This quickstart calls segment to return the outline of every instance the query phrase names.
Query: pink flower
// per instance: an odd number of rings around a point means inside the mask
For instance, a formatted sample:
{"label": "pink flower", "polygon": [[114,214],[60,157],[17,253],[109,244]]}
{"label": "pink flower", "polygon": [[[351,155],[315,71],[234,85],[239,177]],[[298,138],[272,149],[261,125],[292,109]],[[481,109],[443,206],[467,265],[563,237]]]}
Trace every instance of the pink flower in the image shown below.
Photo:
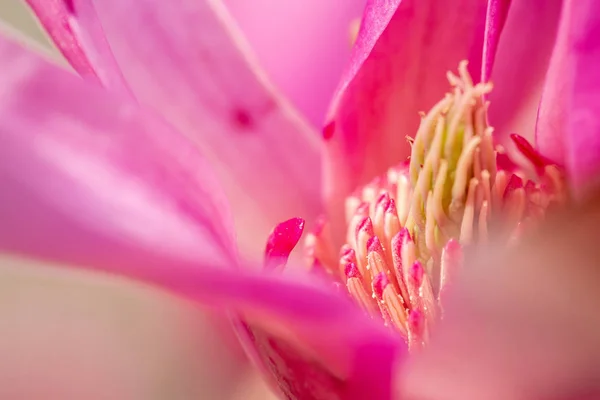
{"label": "pink flower", "polygon": [[[84,77],[82,81],[4,38],[0,44],[2,69],[0,177],[4,195],[0,208],[0,248],[6,252],[130,278],[165,289],[190,300],[237,313],[233,322],[249,353],[271,382],[290,398],[389,399],[395,393],[420,393],[421,376],[395,389],[411,375],[402,367],[422,358],[405,355],[426,348],[446,310],[446,298],[462,265],[463,246],[486,242],[490,233],[498,232],[503,248],[534,228],[551,208],[564,206],[572,191],[579,200],[595,182],[598,149],[595,63],[598,57],[596,7],[591,0],[537,1],[493,1],[455,0],[444,8],[432,1],[368,0],[350,63],[333,98],[324,126],[324,188],[327,216],[305,240],[310,272],[293,272],[286,264],[308,221],[323,211],[320,190],[320,140],[309,125],[277,91],[249,53],[227,9],[218,1],[171,2],[116,0],[29,1],[67,60]],[[313,118],[327,91],[315,90],[314,110],[308,92],[294,100]],[[266,247],[264,273],[253,270],[247,254],[257,254],[274,225]],[[448,90],[448,79],[455,88],[420,121],[417,112],[431,108]],[[490,76],[497,86],[470,81],[481,74],[485,83]],[[537,151],[527,143],[535,130]],[[332,282],[341,283],[344,290],[332,289]],[[445,74],[459,65],[459,75]],[[415,138],[411,151],[406,136]],[[510,135],[516,126],[523,136]]]}

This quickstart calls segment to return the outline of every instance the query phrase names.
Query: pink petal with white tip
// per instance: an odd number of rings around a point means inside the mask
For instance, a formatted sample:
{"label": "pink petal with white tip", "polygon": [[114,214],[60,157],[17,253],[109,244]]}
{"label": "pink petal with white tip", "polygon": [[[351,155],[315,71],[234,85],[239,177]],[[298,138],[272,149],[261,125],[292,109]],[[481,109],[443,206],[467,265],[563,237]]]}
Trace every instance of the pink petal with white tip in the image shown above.
{"label": "pink petal with white tip", "polygon": [[380,326],[367,318],[346,299],[315,282],[306,274],[284,277],[258,273],[249,269],[220,268],[237,263],[228,226],[227,208],[210,171],[195,148],[184,138],[159,119],[122,100],[81,81],[7,41],[0,40],[0,53],[4,78],[0,106],[0,185],[3,189],[3,200],[0,204],[0,250],[56,263],[57,267],[68,267],[115,275],[155,286],[192,301],[239,313],[273,336],[296,346],[305,354],[317,354],[328,373],[343,378],[342,392],[349,400],[372,392],[371,385],[377,377],[378,385],[373,398],[389,399],[393,361],[402,354],[402,347]]}

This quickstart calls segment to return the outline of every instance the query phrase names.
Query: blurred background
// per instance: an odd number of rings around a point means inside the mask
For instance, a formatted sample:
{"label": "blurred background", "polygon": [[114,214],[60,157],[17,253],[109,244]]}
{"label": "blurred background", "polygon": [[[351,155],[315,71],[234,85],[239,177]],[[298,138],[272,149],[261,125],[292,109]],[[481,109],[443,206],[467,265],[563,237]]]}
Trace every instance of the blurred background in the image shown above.
{"label": "blurred background", "polygon": [[50,48],[50,44],[46,37],[32,16],[29,10],[25,5],[24,0],[0,0],[0,20],[12,27],[24,33],[29,37]]}
{"label": "blurred background", "polygon": [[[236,341],[223,320],[217,328],[214,318],[204,311],[163,294],[125,282],[86,274],[68,273],[29,261],[0,255],[0,398],[13,400],[60,399],[118,400],[205,399],[268,399],[269,395],[255,376],[248,376],[244,360]],[[0,20],[44,46],[54,54],[58,62],[62,62],[22,0],[0,0]]]}

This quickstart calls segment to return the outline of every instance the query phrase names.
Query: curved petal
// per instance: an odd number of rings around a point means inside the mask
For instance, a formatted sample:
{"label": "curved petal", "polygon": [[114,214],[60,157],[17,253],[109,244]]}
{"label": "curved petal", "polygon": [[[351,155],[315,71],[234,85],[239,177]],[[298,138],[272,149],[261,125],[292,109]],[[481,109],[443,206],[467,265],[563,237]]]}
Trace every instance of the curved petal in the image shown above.
{"label": "curved petal", "polygon": [[272,80],[310,121],[319,127],[323,122],[328,104],[350,55],[351,48],[350,41],[351,29],[355,26],[354,21],[359,21],[367,0],[315,0],[293,1],[267,0],[224,0],[256,54],[261,64]]}
{"label": "curved petal", "polygon": [[197,151],[159,120],[93,86],[88,86],[68,73],[44,62],[10,42],[2,41],[0,45],[1,65],[6,79],[0,87],[0,114],[0,185],[4,190],[0,205],[0,251],[42,259],[74,268],[107,273],[153,285],[195,302],[235,311],[273,335],[317,356],[325,368],[345,380],[344,393],[366,393],[376,371],[381,378],[382,393],[389,393],[391,369],[401,347],[389,332],[363,315],[359,309],[329,288],[313,282],[308,275],[270,276],[246,269],[218,268],[225,263],[235,264],[229,233],[219,224],[228,219],[216,185]]}
{"label": "curved petal", "polygon": [[600,77],[594,65],[600,61],[600,42],[597,38],[600,27],[600,20],[596,17],[600,9],[595,3],[585,1],[579,2],[565,1],[561,18],[559,31],[544,89],[544,94],[540,107],[536,129],[537,144],[544,155],[564,164],[575,188],[579,190],[593,184],[598,184],[597,176],[600,165],[600,134],[599,104],[600,98],[597,93],[600,88]]}
{"label": "curved petal", "polygon": [[[166,6],[161,0],[101,0],[94,4],[116,59],[135,96],[142,102],[163,113],[165,117],[200,146],[216,169],[233,204],[234,212],[243,247],[254,246],[254,252],[261,247],[256,242],[257,238],[266,237],[270,228],[277,221],[293,215],[313,216],[320,207],[319,196],[320,164],[317,139],[311,130],[275,92],[244,50],[241,38],[231,30],[232,22],[224,6],[218,1],[197,1],[177,0]],[[75,0],[75,15],[86,6],[88,0]],[[80,20],[81,29],[90,29]],[[247,231],[252,226],[252,235]]]}
{"label": "curved petal", "polygon": [[[84,78],[101,83],[108,88],[130,94],[120,71],[116,65],[110,49],[106,42],[104,34],[91,3],[87,2],[78,18],[73,17],[73,0],[27,0],[27,2],[59,50],[75,70]],[[80,29],[80,20],[84,20],[85,30]]]}
{"label": "curved petal", "polygon": [[495,89],[488,97],[491,103],[488,116],[490,124],[495,128],[494,134],[496,141],[510,147],[509,134],[517,133],[533,143],[536,115],[544,81],[556,35],[562,0],[512,0],[507,20],[501,35],[491,77]]}
{"label": "curved petal", "polygon": [[116,267],[126,263],[133,265],[155,264],[161,257],[174,256],[214,262],[231,262],[235,255],[227,204],[209,167],[191,143],[156,117],[94,85],[88,85],[70,73],[52,65],[15,44],[0,38],[0,65],[3,72],[0,88],[0,185],[2,189],[0,241],[4,250],[35,254],[40,257],[59,258],[72,263],[85,263],[91,260]]}
{"label": "curved petal", "polygon": [[566,0],[564,18],[568,18],[567,27],[569,40],[567,58],[569,65],[566,75],[568,84],[566,94],[569,101],[567,108],[567,122],[565,134],[568,152],[567,157],[567,169],[573,185],[579,194],[596,187],[600,182],[600,71],[594,67],[600,64],[600,3],[591,0],[579,1]]}
{"label": "curved petal", "polygon": [[[373,337],[363,337],[358,347],[347,348],[345,343],[339,348],[340,354],[351,352],[358,362],[348,369],[336,361],[328,361],[328,353],[340,344],[323,343],[324,336],[320,334],[319,343],[310,345],[300,342],[292,343],[287,339],[275,336],[255,323],[240,320],[237,326],[240,337],[246,345],[247,353],[270,381],[271,386],[281,391],[286,398],[303,399],[324,399],[328,398],[357,399],[369,398],[382,399],[391,399],[390,365],[398,355],[391,352],[389,345]],[[264,268],[269,272],[275,268],[284,269],[290,254],[299,242],[304,226],[304,220],[296,217],[276,225],[268,239],[265,251]]]}
{"label": "curved petal", "polygon": [[405,137],[414,135],[419,123],[418,112],[430,109],[447,91],[446,71],[456,69],[460,60],[469,58],[472,71],[480,72],[486,3],[478,0],[454,0],[442,7],[434,0],[371,0],[368,4],[350,65],[336,93],[324,133],[326,141],[326,188],[331,212],[342,214],[341,200],[358,185],[384,172],[387,167],[406,159],[411,149]]}
{"label": "curved petal", "polygon": [[501,33],[504,27],[510,6],[511,0],[488,0],[488,5],[486,17],[486,22],[484,42],[482,66],[481,81],[486,82],[490,78],[494,62]]}
{"label": "curved petal", "polygon": [[52,39],[59,50],[78,73],[85,77],[97,79],[97,77],[93,67],[90,63],[79,41],[76,37],[70,25],[70,12],[67,1],[63,0],[27,0],[27,2],[44,28]]}
{"label": "curved petal", "polygon": [[455,288],[453,300],[448,306],[444,321],[422,357],[413,358],[414,364],[406,365],[404,386],[406,398],[421,398],[447,400],[470,399],[502,400],[507,399],[596,399],[600,393],[600,345],[597,339],[600,334],[600,319],[596,309],[600,300],[598,259],[600,255],[598,228],[600,221],[600,199],[597,193],[587,204],[578,204],[546,224],[521,243],[507,249],[504,243],[498,242],[474,252]]}

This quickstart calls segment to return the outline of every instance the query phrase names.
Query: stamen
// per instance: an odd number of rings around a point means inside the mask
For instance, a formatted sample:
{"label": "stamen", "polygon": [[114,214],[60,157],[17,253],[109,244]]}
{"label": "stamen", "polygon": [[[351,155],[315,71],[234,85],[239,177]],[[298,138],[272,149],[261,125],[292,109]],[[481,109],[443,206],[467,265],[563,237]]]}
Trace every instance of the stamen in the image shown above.
{"label": "stamen", "polygon": [[358,269],[354,263],[348,263],[345,268],[346,279],[346,285],[349,293],[355,300],[368,314],[373,315],[377,313],[377,309],[376,305],[368,294],[363,284],[363,279]]}
{"label": "stamen", "polygon": [[330,271],[333,278],[345,283],[349,295],[370,315],[383,318],[385,324],[400,333],[411,349],[419,349],[427,340],[429,331],[443,315],[443,305],[455,277],[463,262],[462,246],[486,242],[491,232],[501,231],[507,244],[544,217],[546,210],[551,206],[564,204],[568,198],[562,170],[542,156],[520,136],[512,136],[517,148],[534,167],[536,172],[531,179],[511,161],[500,146],[495,147],[487,116],[489,104],[482,99],[493,89],[490,83],[474,83],[469,75],[466,62],[460,62],[457,75],[449,72],[447,77],[453,89],[428,112],[421,115],[421,124],[412,142],[411,159],[392,168],[356,191],[346,199],[346,241],[336,262],[328,223],[319,223],[314,232],[308,235],[306,249],[309,261]]}
{"label": "stamen", "polygon": [[443,306],[445,298],[449,291],[454,279],[463,263],[463,257],[461,245],[455,240],[451,239],[442,250],[440,277],[440,287],[438,297],[438,301],[443,314]]}
{"label": "stamen", "polygon": [[397,292],[385,273],[381,272],[375,276],[373,283],[373,290],[379,302],[380,307],[382,310],[382,315],[400,332],[403,337],[407,338],[406,319],[406,311],[403,305],[403,299]]}

